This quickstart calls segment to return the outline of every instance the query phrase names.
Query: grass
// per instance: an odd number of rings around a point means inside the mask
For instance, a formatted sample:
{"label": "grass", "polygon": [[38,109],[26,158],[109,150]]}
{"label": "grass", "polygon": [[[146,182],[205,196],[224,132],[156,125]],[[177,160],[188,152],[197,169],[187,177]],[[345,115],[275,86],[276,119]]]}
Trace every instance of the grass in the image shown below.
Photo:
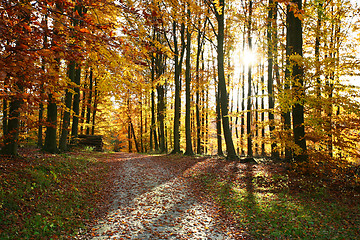
{"label": "grass", "polygon": [[238,164],[241,170],[235,172],[225,171],[226,165],[220,170],[199,173],[196,177],[211,196],[224,210],[234,218],[239,228],[244,230],[255,239],[357,239],[360,235],[360,205],[357,193],[353,195],[343,192],[334,192],[325,186],[306,178],[294,179],[285,171],[281,173],[275,173],[261,166]]}
{"label": "grass", "polygon": [[103,177],[108,167],[96,158],[94,153],[90,154],[86,152],[80,153],[73,153],[56,155],[42,154],[32,152],[21,158],[8,158],[1,156],[0,167],[0,239],[57,239],[77,233],[80,228],[84,228],[86,223],[95,215],[97,203],[96,200],[102,188]]}

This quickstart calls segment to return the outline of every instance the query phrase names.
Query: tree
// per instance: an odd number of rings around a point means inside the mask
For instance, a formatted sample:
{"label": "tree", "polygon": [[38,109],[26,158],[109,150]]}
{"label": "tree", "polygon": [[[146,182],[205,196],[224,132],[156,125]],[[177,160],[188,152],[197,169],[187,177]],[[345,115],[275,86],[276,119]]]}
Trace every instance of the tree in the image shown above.
{"label": "tree", "polygon": [[268,82],[267,87],[269,98],[268,96],[269,115],[268,115],[270,123],[269,127],[271,143],[271,157],[275,158],[279,158],[278,152],[274,149],[276,149],[276,145],[273,134],[275,129],[274,122],[274,92],[273,79],[274,55],[277,50],[276,41],[277,37],[275,33],[277,27],[276,23],[277,13],[276,15],[277,9],[277,1],[269,0],[268,9],[267,35],[268,57],[268,61],[267,70]]}
{"label": "tree", "polygon": [[[252,90],[251,92],[252,84],[252,68],[251,64],[249,64],[248,69],[248,78],[247,85],[248,83],[247,103],[247,118],[246,116],[247,122],[246,124],[247,128],[247,155],[250,157],[254,156],[253,155],[252,142],[252,134],[251,129],[252,125],[251,102]],[[249,2],[249,6],[248,27],[248,45],[250,52],[252,49],[251,28],[252,27],[251,23],[252,13],[252,1],[250,0]]]}
{"label": "tree", "polygon": [[287,26],[286,43],[286,48],[287,66],[285,76],[292,84],[292,91],[295,102],[292,109],[293,121],[293,135],[295,144],[300,147],[300,152],[295,152],[295,161],[306,161],[306,141],[305,137],[304,114],[304,103],[305,93],[303,77],[304,79],[304,73],[302,63],[302,54],[303,56],[302,47],[303,42],[302,35],[302,23],[300,18],[302,17],[302,0],[292,0],[287,9],[287,15],[286,22]]}
{"label": "tree", "polygon": [[225,141],[226,145],[227,153],[227,159],[236,159],[238,158],[236,154],[235,148],[233,143],[232,136],[229,125],[228,106],[228,94],[226,88],[225,76],[224,67],[224,13],[225,13],[224,9],[225,5],[224,0],[220,0],[218,7],[215,3],[214,10],[218,24],[217,43],[217,51],[218,73],[218,87],[220,96],[219,96],[223,128]]}
{"label": "tree", "polygon": [[186,31],[186,58],[185,62],[186,66],[185,75],[185,81],[186,103],[186,113],[185,120],[186,142],[186,148],[185,155],[194,155],[193,148],[192,148],[191,127],[191,119],[190,112],[191,104],[190,97],[191,71],[190,73],[191,67],[190,62],[191,54],[190,49],[191,51],[191,40],[190,19],[190,9],[187,10],[188,21],[188,25]]}

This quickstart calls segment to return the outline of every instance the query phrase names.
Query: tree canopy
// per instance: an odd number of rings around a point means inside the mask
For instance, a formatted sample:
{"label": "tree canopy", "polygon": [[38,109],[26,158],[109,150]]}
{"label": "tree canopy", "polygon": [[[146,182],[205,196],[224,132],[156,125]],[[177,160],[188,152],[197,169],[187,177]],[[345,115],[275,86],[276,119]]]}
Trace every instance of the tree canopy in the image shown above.
{"label": "tree canopy", "polygon": [[226,1],[222,0],[136,1],[51,0],[47,1],[3,1],[0,6],[0,44],[1,148],[3,153],[17,155],[18,145],[35,144],[49,152],[66,151],[78,142],[78,135],[104,135],[105,148],[125,151],[198,154],[224,154],[230,159],[271,156],[297,162],[307,162],[315,159],[358,162],[360,157],[359,146],[360,107],[359,102],[359,11],[356,2],[345,0],[247,0]]}

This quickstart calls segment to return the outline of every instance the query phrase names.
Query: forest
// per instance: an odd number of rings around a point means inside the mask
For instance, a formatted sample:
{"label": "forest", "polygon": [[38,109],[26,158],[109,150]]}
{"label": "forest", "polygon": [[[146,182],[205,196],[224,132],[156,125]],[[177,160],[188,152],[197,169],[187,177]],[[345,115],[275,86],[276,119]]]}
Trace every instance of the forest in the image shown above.
{"label": "forest", "polygon": [[[25,157],[30,149],[59,158],[78,148],[81,137],[98,136],[103,140],[102,150],[109,152],[168,154],[177,158],[181,155],[198,157],[213,156],[241,163],[270,160],[289,164],[289,169],[300,174],[340,178],[353,189],[360,186],[360,7],[356,0],[126,0],[41,0],[37,1],[17,0],[4,0],[0,4],[0,162],[19,157]],[[92,151],[95,147],[87,146],[87,150]]]}
{"label": "forest", "polygon": [[79,134],[104,135],[105,148],[142,152],[224,155],[231,159],[240,156],[267,156],[303,161],[309,156],[348,160],[354,162],[359,160],[359,127],[358,74],[359,10],[356,4],[349,1],[316,1],[230,1],[225,5],[225,1],[47,1],[3,2],[1,8],[1,89],[2,151],[16,156],[19,145],[34,144],[49,152],[67,151],[71,143],[75,142]]}

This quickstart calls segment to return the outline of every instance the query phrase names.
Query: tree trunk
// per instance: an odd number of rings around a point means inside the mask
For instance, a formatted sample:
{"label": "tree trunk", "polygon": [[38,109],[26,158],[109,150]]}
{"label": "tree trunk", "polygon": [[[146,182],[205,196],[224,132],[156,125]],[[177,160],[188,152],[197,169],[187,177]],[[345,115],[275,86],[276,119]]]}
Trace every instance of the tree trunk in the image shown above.
{"label": "tree trunk", "polygon": [[184,34],[185,30],[185,25],[181,23],[181,28],[180,32],[181,36],[181,43],[180,60],[179,58],[179,54],[176,31],[177,33],[176,26],[177,24],[174,20],[173,25],[174,48],[174,52],[175,56],[174,58],[175,72],[174,78],[175,86],[175,94],[174,117],[174,148],[172,152],[173,153],[179,153],[181,152],[180,147],[180,129],[181,107],[181,77],[182,63],[185,50],[185,38]]}
{"label": "tree trunk", "polygon": [[73,117],[72,128],[71,136],[76,139],[78,136],[79,115],[80,107],[80,88],[79,90],[81,75],[81,69],[79,65],[77,64],[76,63],[75,77],[74,82],[77,86],[74,89],[75,95],[74,93],[73,105],[73,109],[74,113]]}
{"label": "tree trunk", "polygon": [[262,85],[261,98],[261,120],[262,124],[261,131],[261,155],[264,156],[265,156],[265,124],[264,126],[265,120],[265,106],[264,102],[265,94],[265,79],[264,75],[265,73],[265,69],[264,64],[262,64],[261,69],[261,87]]}
{"label": "tree trunk", "polygon": [[[187,42],[186,49],[186,69],[185,74],[186,106],[185,126],[186,138],[186,148],[185,155],[194,155],[193,149],[192,149],[191,128],[191,111],[190,113],[191,108],[190,95],[191,95],[190,91],[191,73],[190,74],[191,67],[190,63],[191,57],[190,53],[191,47],[191,34],[189,29],[189,25],[187,26],[186,35]],[[188,17],[190,21],[190,10],[188,10]]]}
{"label": "tree trunk", "polygon": [[219,90],[217,90],[215,94],[216,94],[216,120],[217,138],[217,147],[218,151],[217,152],[218,156],[224,156],[224,154],[222,148],[222,133],[221,124],[222,126],[221,115],[220,98]]}
{"label": "tree trunk", "polygon": [[23,91],[23,87],[22,80],[17,80],[17,83],[15,84],[16,88],[16,93],[15,95],[11,97],[9,105],[9,112],[7,124],[7,132],[6,137],[4,134],[4,143],[3,153],[6,154],[13,155],[17,155],[20,127],[20,117],[21,107],[23,103],[23,101],[21,95]]}
{"label": "tree trunk", "polygon": [[274,116],[274,107],[273,80],[274,55],[277,50],[276,41],[277,35],[276,37],[275,33],[277,26],[276,22],[277,14],[276,15],[277,7],[277,2],[274,2],[274,0],[269,0],[268,24],[267,29],[267,33],[268,55],[268,79],[267,88],[268,94],[269,116],[268,114],[269,122],[269,127],[271,143],[271,158],[278,158],[279,156],[277,151],[275,150],[277,146],[273,135],[275,129]]}
{"label": "tree trunk", "polygon": [[165,92],[164,85],[159,85],[157,86],[158,104],[157,108],[158,112],[159,130],[159,147],[160,153],[164,153],[166,151],[165,140],[165,127],[164,123],[165,115],[165,103],[164,96]]}
{"label": "tree trunk", "polygon": [[199,28],[197,38],[197,48],[196,63],[196,67],[195,71],[196,75],[196,104],[195,102],[196,112],[196,150],[197,154],[201,154],[202,145],[201,144],[201,133],[200,106],[200,75],[199,71],[200,67],[200,57],[202,49],[202,41],[201,43],[202,37],[202,33],[200,29],[200,22],[199,20],[198,26]]}
{"label": "tree trunk", "polygon": [[50,153],[54,153],[58,152],[57,143],[57,105],[54,98],[52,94],[49,94],[48,98],[47,111],[47,122],[45,138],[44,149],[45,151]]}
{"label": "tree trunk", "polygon": [[[68,149],[68,142],[67,140],[69,131],[70,121],[70,114],[72,103],[72,93],[71,91],[67,89],[65,95],[65,107],[63,116],[63,120],[60,139],[59,142],[59,149],[62,151],[67,151]],[[75,74],[75,62],[72,60],[69,64],[68,74],[71,81],[74,82]]]}
{"label": "tree trunk", "polygon": [[[3,116],[2,120],[3,126],[2,125],[3,131],[3,137],[5,138],[8,132],[8,102],[6,98],[4,98],[3,101]],[[5,95],[7,91],[7,90],[8,89],[4,89]],[[6,82],[6,78],[5,81],[4,85],[8,84]]]}
{"label": "tree trunk", "polygon": [[86,106],[87,102],[87,96],[86,91],[88,83],[87,85],[86,81],[87,83],[88,72],[86,72],[85,78],[84,82],[85,80],[84,89],[86,89],[82,91],[82,101],[81,99],[82,105],[81,109],[80,126],[80,134],[84,134],[83,133],[84,126],[83,125],[85,121]]}
{"label": "tree trunk", "polygon": [[229,124],[228,109],[228,94],[226,88],[225,76],[224,67],[224,6],[225,8],[224,0],[219,1],[221,9],[219,14],[216,10],[216,16],[218,23],[217,47],[218,73],[218,85],[220,96],[220,103],[222,118],[223,129],[227,152],[227,159],[237,159],[237,157],[232,138],[232,134],[230,130]]}
{"label": "tree trunk", "polygon": [[[247,104],[247,154],[250,158],[251,157],[253,156],[252,143],[252,138],[251,127],[252,121],[251,106],[251,100],[252,92],[251,94],[252,74],[252,67],[250,63],[249,62],[248,71],[248,85]],[[251,24],[252,14],[252,1],[250,1],[249,4],[249,8],[248,27],[248,43],[250,51],[252,50],[251,28],[252,22]]]}
{"label": "tree trunk", "polygon": [[92,68],[90,68],[89,81],[89,94],[87,102],[86,122],[86,135],[90,135],[90,129],[91,111],[92,96],[93,92],[93,72]]}
{"label": "tree trunk", "polygon": [[[288,6],[287,13],[286,23],[287,23],[286,46],[287,66],[285,75],[287,78],[291,77],[292,83],[292,92],[296,94],[295,97],[296,101],[294,105],[292,110],[293,120],[293,130],[294,140],[295,144],[299,146],[302,152],[294,154],[295,161],[305,161],[307,157],[306,156],[306,142],[305,138],[304,115],[304,107],[303,103],[305,96],[305,92],[303,84],[304,73],[303,69],[302,64],[292,59],[292,55],[293,56],[297,55],[302,57],[302,24],[300,19],[294,15],[294,11],[290,11],[290,6]],[[302,0],[292,0],[292,3],[297,6],[298,10],[302,10]]]}
{"label": "tree trunk", "polygon": [[91,135],[94,135],[95,130],[96,120],[97,107],[99,100],[99,91],[97,87],[97,80],[95,77],[94,82],[94,101],[93,105],[92,122]]}

